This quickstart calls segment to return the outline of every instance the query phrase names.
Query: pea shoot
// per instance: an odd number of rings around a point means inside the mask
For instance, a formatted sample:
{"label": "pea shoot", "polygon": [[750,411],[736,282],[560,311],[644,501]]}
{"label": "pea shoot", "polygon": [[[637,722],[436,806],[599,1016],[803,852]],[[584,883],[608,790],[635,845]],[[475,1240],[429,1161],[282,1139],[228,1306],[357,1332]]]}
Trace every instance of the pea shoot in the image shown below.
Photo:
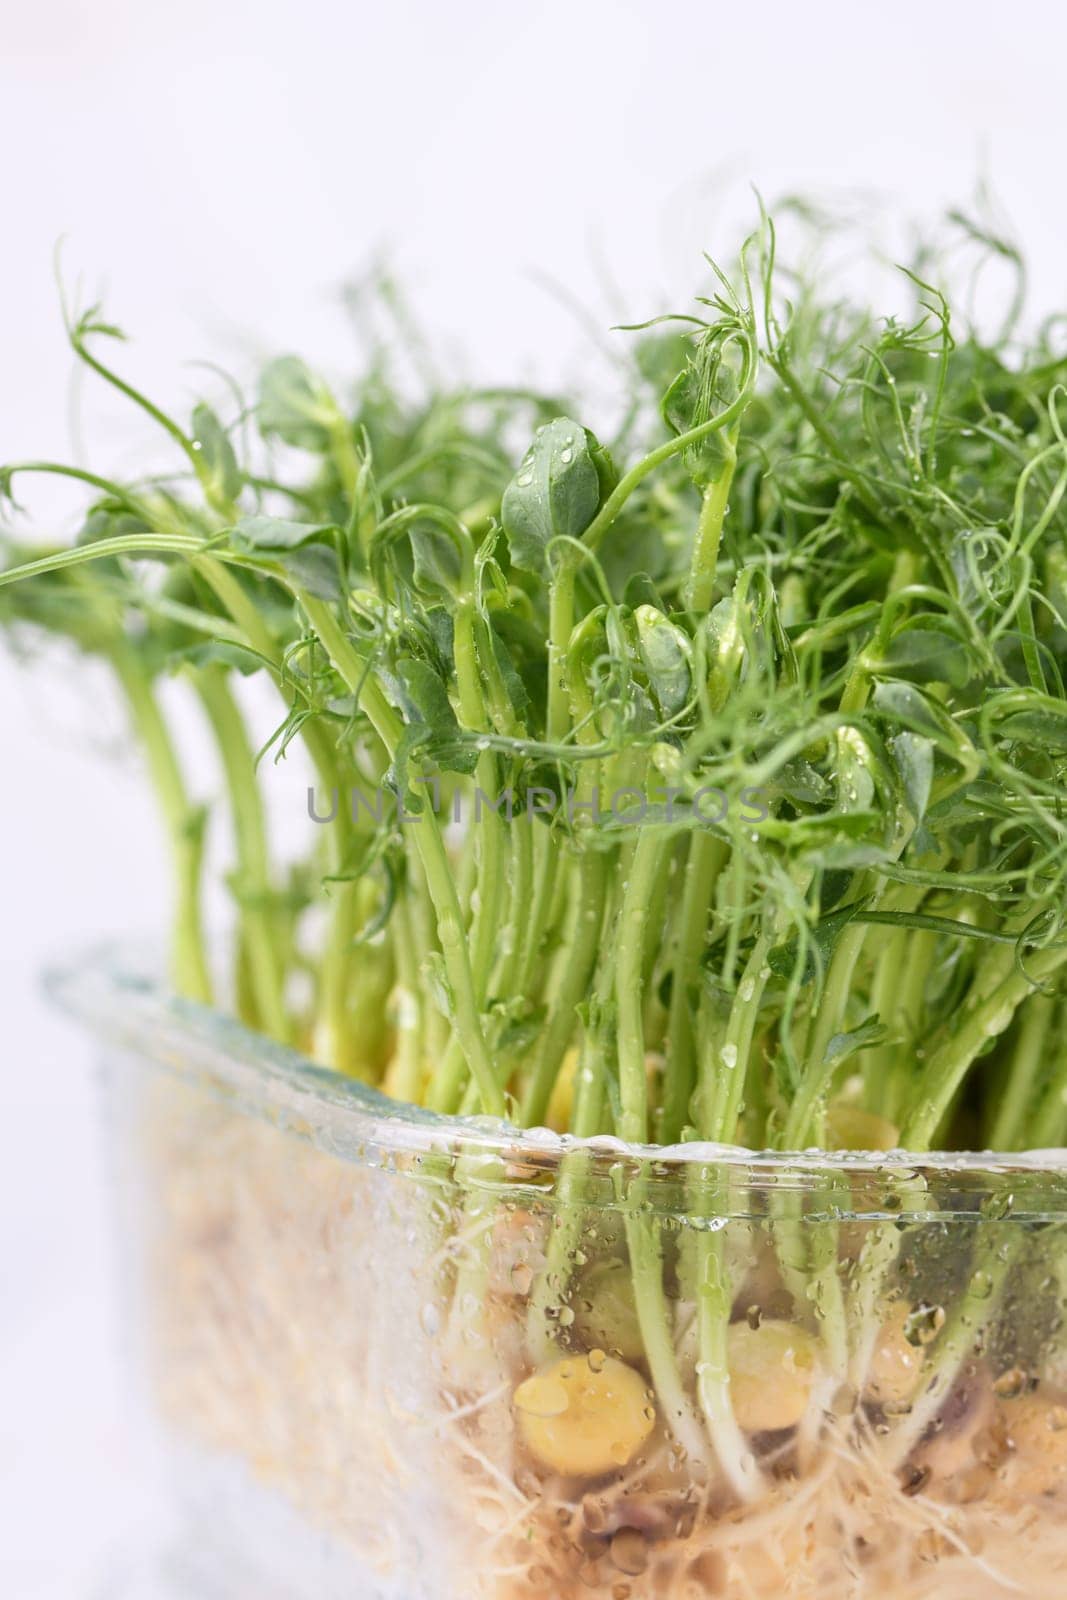
{"label": "pea shoot", "polygon": [[[170,439],[173,474],[120,480],[48,462],[12,463],[0,475],[10,507],[36,473],[62,473],[84,484],[89,504],[77,539],[49,549],[6,538],[0,619],[66,637],[113,669],[154,784],[175,869],[173,981],[192,1000],[213,999],[201,907],[206,807],[194,797],[157,695],[164,674],[186,681],[213,737],[234,833],[231,1003],[249,1024],[411,1104],[641,1147],[736,1145],[752,1150],[1029,1148],[1067,1140],[1067,817],[1067,405],[1055,324],[1024,339],[1012,321],[991,342],[959,316],[929,261],[899,279],[905,314],[884,317],[782,273],[766,217],[729,274],[716,267],[692,311],[631,331],[615,432],[581,402],[517,389],[410,388],[392,379],[387,349],[345,399],[294,355],[268,364],[249,414],[226,420],[204,401],[179,420],[128,384],[102,353],[118,334],[95,307],[69,325],[74,354]],[[585,1313],[626,1327],[669,1427],[693,1460],[712,1453],[739,1500],[762,1492],[744,1431],[774,1425],[760,1381],[768,1334],[731,1321],[730,1261],[714,1229],[721,1179],[710,1156],[689,1181],[694,1235],[669,1270],[695,1306],[696,1382],[686,1380],[670,1337],[663,1254],[635,1177],[625,1216],[625,1281]],[[830,1224],[781,1264],[795,1297],[818,1302],[820,1342],[768,1323],[794,1354],[796,1426],[823,1367],[884,1388],[913,1382],[912,1345],[874,1315],[896,1246],[879,1235],[858,1265],[867,1320],[851,1330],[841,1295],[836,1229]],[[556,1471],[570,1432],[534,1403],[576,1382],[592,1415],[610,1377],[634,1405],[633,1451],[651,1429],[632,1368],[576,1366],[542,1314],[573,1262],[587,1148],[576,1142],[563,1160],[561,1221],[531,1300],[530,1340],[543,1374],[528,1379],[524,1427]],[[328,825],[311,825],[306,861],[284,872],[272,853],[263,795],[292,745],[302,745]],[[268,682],[279,711],[267,752],[258,750],[242,714],[241,678]],[[798,1222],[787,1195],[775,1220],[786,1242]],[[742,1352],[746,1403],[730,1401]]]}

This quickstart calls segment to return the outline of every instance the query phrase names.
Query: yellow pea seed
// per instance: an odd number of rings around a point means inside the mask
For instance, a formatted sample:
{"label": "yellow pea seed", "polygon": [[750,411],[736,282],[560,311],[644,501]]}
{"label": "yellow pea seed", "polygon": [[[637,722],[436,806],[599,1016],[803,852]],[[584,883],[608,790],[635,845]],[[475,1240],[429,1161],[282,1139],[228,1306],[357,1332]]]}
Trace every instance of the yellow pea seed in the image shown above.
{"label": "yellow pea seed", "polygon": [[546,1125],[555,1132],[564,1133],[569,1129],[573,1102],[575,1080],[579,1057],[579,1050],[573,1046],[565,1055],[552,1090],[545,1116]]}
{"label": "yellow pea seed", "polygon": [[835,1150],[879,1152],[889,1151],[899,1147],[900,1129],[885,1118],[856,1106],[839,1103],[829,1107],[826,1116],[826,1126],[829,1148]]}
{"label": "yellow pea seed", "polygon": [[747,1320],[732,1323],[728,1330],[727,1351],[733,1409],[739,1425],[748,1432],[776,1431],[798,1425],[806,1410],[817,1368],[817,1347],[815,1341],[805,1330],[783,1320],[767,1319],[754,1329]]}
{"label": "yellow pea seed", "polygon": [[1024,1497],[1036,1497],[1067,1488],[1067,1429],[1062,1400],[1049,1400],[1033,1394],[1011,1402],[1001,1409],[1011,1455],[1008,1477],[1012,1489]]}
{"label": "yellow pea seed", "polygon": [[646,1380],[635,1369],[611,1357],[592,1365],[584,1356],[565,1356],[524,1381],[514,1391],[513,1402],[520,1435],[529,1452],[548,1469],[566,1476],[594,1477],[628,1464],[653,1430],[656,1409],[650,1405]]}
{"label": "yellow pea seed", "polygon": [[903,1406],[912,1399],[917,1389],[925,1358],[925,1351],[907,1338],[905,1328],[910,1312],[909,1306],[901,1300],[891,1307],[880,1330],[873,1350],[864,1391],[864,1398],[888,1406]]}
{"label": "yellow pea seed", "polygon": [[575,1304],[577,1330],[584,1342],[629,1361],[640,1360],[645,1352],[634,1301],[631,1273],[622,1261],[601,1261],[584,1274]]}
{"label": "yellow pea seed", "polygon": [[645,1537],[638,1529],[624,1528],[615,1534],[611,1541],[609,1551],[611,1561],[617,1569],[628,1575],[637,1576],[644,1572],[648,1565],[648,1546]]}

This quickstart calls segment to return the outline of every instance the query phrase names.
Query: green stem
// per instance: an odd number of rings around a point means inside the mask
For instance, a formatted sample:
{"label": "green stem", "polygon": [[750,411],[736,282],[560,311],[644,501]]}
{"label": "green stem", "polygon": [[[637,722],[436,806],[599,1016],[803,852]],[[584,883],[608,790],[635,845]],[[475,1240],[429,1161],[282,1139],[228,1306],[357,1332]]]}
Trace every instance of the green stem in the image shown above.
{"label": "green stem", "polygon": [[[343,1072],[358,1073],[364,1056],[359,1042],[351,1036],[349,994],[357,924],[356,883],[340,881],[331,885],[332,906],[320,970],[318,1005],[317,1048],[325,1060]],[[285,677],[283,655],[268,623],[233,571],[212,555],[200,554],[192,563],[257,654],[263,659],[283,699]],[[300,733],[313,764],[317,779],[327,793],[338,795],[338,814],[329,829],[331,876],[344,873],[354,829],[345,801],[336,750],[324,726],[314,718],[303,722]]]}
{"label": "green stem", "polygon": [[577,559],[573,551],[567,551],[558,561],[549,586],[549,629],[547,645],[547,665],[548,673],[547,696],[546,739],[557,744],[564,738],[569,727],[569,710],[567,668],[567,655],[574,625],[575,587],[577,571]]}
{"label": "green stem", "polygon": [[766,963],[776,935],[774,931],[765,931],[758,936],[747,961],[732,1004],[724,1041],[719,1052],[718,1070],[709,1062],[709,1079],[705,1085],[705,1096],[708,1106],[708,1119],[702,1131],[704,1137],[717,1142],[732,1142],[735,1137],[750,1060],[753,1034],[770,970]]}
{"label": "green stem", "polygon": [[1051,1025],[1057,1009],[1055,1000],[1047,995],[1034,995],[1024,1003],[1021,1031],[1012,1056],[1007,1083],[1003,1087],[999,1096],[997,1113],[989,1137],[989,1147],[998,1153],[1020,1149],[1027,1116],[1034,1098],[1035,1088],[1044,1064]]}
{"label": "green stem", "polygon": [[809,1139],[819,1105],[830,1086],[836,1067],[834,1059],[828,1056],[828,1047],[833,1034],[839,1029],[852,988],[853,974],[868,931],[866,924],[849,923],[837,943],[817,1009],[811,1021],[801,1076],[795,1099],[785,1123],[785,1148],[797,1150],[803,1148]]}
{"label": "green stem", "polygon": [[923,1150],[928,1148],[971,1064],[992,1038],[1005,1029],[1019,1003],[1032,992],[1035,983],[1051,975],[1067,961],[1067,949],[1055,948],[1037,952],[1029,959],[1025,974],[1016,967],[974,1005],[927,1061],[920,1085],[902,1130],[902,1146],[911,1150]]}
{"label": "green stem", "polygon": [[976,1348],[1000,1307],[1009,1273],[1028,1234],[1017,1222],[979,1221],[966,1288],[955,1298],[950,1316],[937,1339],[931,1368],[925,1372],[921,1391],[905,1416],[901,1417],[880,1446],[879,1453],[885,1466],[891,1470],[898,1467],[934,1420],[952,1388],[962,1365]]}
{"label": "green stem", "polygon": [[204,1004],[211,1004],[212,990],[203,929],[201,901],[204,813],[190,802],[171,737],[144,669],[124,644],[114,644],[109,655],[121,683],[140,745],[144,752],[169,839],[175,875],[176,901],[172,959],[175,983],[183,995]]}
{"label": "green stem", "polygon": [[[454,1025],[479,1092],[484,1113],[491,1116],[505,1116],[505,1098],[496,1076],[486,1042],[458,894],[437,817],[428,805],[418,823],[411,827],[436,917],[437,932],[454,1007]],[[297,587],[296,596],[340,676],[357,699],[391,757],[396,752],[403,726],[327,604]]]}
{"label": "green stem", "polygon": [[178,554],[193,556],[202,548],[202,541],[193,537],[147,533],[135,535],[125,535],[97,541],[90,545],[75,546],[0,572],[0,587],[97,560],[120,556],[146,556],[156,554]]}
{"label": "green stem", "polygon": [[[499,776],[497,756],[489,749],[479,753],[475,775],[478,794],[471,826],[474,830],[478,864],[477,883],[478,903],[472,919],[472,968],[480,1005],[486,1004],[495,947],[499,936],[505,848],[505,824],[497,809]],[[464,601],[457,609],[454,621],[454,655],[461,711],[466,728],[476,732],[490,731],[479,675],[474,626],[476,614],[472,603]]]}
{"label": "green stem", "polygon": [[741,391],[733,402],[720,413],[686,432],[676,435],[651,452],[624,474],[583,535],[583,544],[595,550],[629,497],[644,479],[659,466],[719,430],[726,429],[741,418],[751,398],[751,387],[755,379],[755,364],[751,360]]}
{"label": "green stem", "polygon": [[646,1176],[643,1172],[632,1184],[624,1217],[636,1311],[647,1362],[666,1426],[694,1463],[706,1459],[706,1437],[698,1414],[685,1389],[674,1345],[670,1306],[664,1290],[661,1225],[655,1218],[642,1213]]}
{"label": "green stem", "polygon": [[1031,1123],[1027,1128],[1024,1138],[1027,1147],[1039,1149],[1060,1147],[1067,1138],[1067,1051],[1063,1044],[1063,1008],[1059,1007],[1056,1058]]}
{"label": "green stem", "polygon": [[543,1122],[564,1055],[575,1029],[578,1006],[587,993],[599,950],[603,913],[607,889],[607,866],[601,853],[589,852],[582,857],[578,867],[579,886],[569,937],[560,950],[556,966],[559,982],[547,1022],[540,1035],[522,1102],[520,1121],[523,1126],[534,1126]]}
{"label": "green stem", "polygon": [[618,1061],[622,1112],[619,1125],[620,1137],[631,1143],[646,1143],[648,1138],[648,1099],[643,1016],[643,976],[646,928],[657,877],[663,869],[665,856],[670,846],[670,836],[649,827],[642,827],[636,844],[621,907],[616,934],[615,993],[618,1018]]}
{"label": "green stem", "polygon": [[256,1021],[264,1030],[282,1042],[291,1042],[291,1028],[284,1000],[284,969],[279,954],[264,812],[255,769],[255,757],[241,713],[227,683],[225,671],[218,667],[207,667],[194,673],[194,683],[208,718],[225,775],[230,802],[237,867],[234,889],[239,911],[240,929],[239,944],[248,959]]}
{"label": "green stem", "polygon": [[718,475],[705,487],[690,568],[683,592],[685,610],[701,614],[709,611],[713,595],[722,530],[737,461],[736,446],[738,431],[737,427],[726,431],[722,440],[724,461]]}
{"label": "green stem", "polygon": [[712,1169],[702,1169],[690,1203],[692,1217],[704,1219],[705,1227],[696,1237],[696,1292],[699,1359],[697,1373],[697,1391],[701,1409],[707,1422],[715,1454],[733,1491],[745,1502],[759,1495],[763,1477],[734,1413],[731,1399],[727,1341],[732,1304],[724,1228],[707,1228],[708,1222],[726,1220],[715,1216],[720,1179]]}
{"label": "green stem", "polygon": [[715,883],[729,852],[725,843],[703,829],[697,829],[690,840],[678,920],[670,996],[664,1095],[659,1132],[660,1141],[668,1145],[678,1140],[689,1117],[690,1102],[696,1081],[693,992],[707,935]]}
{"label": "green stem", "polygon": [[423,1009],[422,986],[415,958],[415,935],[412,925],[410,901],[402,894],[398,899],[393,911],[397,982],[394,998],[398,1013],[396,1019],[396,1049],[394,1073],[389,1082],[390,1092],[400,1101],[417,1104],[422,1100],[424,1065],[422,1057],[422,1029]]}

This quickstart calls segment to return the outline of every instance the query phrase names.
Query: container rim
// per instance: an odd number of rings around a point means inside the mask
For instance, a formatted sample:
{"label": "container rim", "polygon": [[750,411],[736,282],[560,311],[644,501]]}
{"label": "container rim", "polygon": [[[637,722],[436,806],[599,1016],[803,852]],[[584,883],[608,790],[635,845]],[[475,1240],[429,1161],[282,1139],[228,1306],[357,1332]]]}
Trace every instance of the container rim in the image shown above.
{"label": "container rim", "polygon": [[651,1170],[655,1178],[679,1180],[695,1168],[791,1180],[866,1173],[907,1180],[921,1172],[974,1180],[1032,1173],[1045,1178],[1067,1178],[1067,1148],[1015,1152],[853,1152],[751,1150],[739,1146],[696,1142],[667,1146],[630,1144],[609,1134],[583,1139],[542,1128],[524,1129],[494,1118],[449,1116],[395,1102],[376,1089],[318,1065],[298,1051],[260,1035],[221,1011],[176,996],[161,978],[149,944],[118,941],[97,945],[45,971],[45,992],[62,1012],[86,1025],[99,1039],[134,1053],[237,1104],[243,1110],[302,1135],[336,1154],[363,1161],[441,1154],[500,1162],[535,1173],[556,1167],[568,1152],[585,1151],[596,1166]]}

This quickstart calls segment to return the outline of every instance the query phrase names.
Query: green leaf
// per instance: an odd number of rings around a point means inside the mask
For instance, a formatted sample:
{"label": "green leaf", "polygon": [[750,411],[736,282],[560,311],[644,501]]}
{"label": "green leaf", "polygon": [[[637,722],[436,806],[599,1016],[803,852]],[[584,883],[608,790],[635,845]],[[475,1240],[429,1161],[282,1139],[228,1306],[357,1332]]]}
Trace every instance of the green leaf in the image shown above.
{"label": "green leaf", "polygon": [[531,709],[531,699],[525,684],[516,667],[511,653],[504,639],[493,624],[492,615],[488,631],[492,650],[511,705],[520,723],[528,722]]}
{"label": "green leaf", "polygon": [[314,525],[266,516],[252,516],[241,520],[234,529],[235,536],[249,548],[265,550],[274,552],[299,548],[309,543],[335,537],[338,532],[336,526],[328,524]]}
{"label": "green leaf", "polygon": [[205,640],[204,642],[177,649],[170,653],[169,660],[174,667],[186,662],[196,667],[223,666],[237,671],[243,676],[249,676],[262,668],[262,660],[255,652],[235,643],[219,640]]}
{"label": "green leaf", "polygon": [[321,453],[329,449],[332,434],[343,418],[331,391],[298,357],[287,355],[272,361],[262,373],[257,412],[260,432],[264,438],[276,437],[291,446]]}
{"label": "green leaf", "polygon": [[872,670],[915,682],[943,682],[957,688],[966,687],[982,670],[968,644],[957,633],[939,619],[916,618],[913,623],[894,634],[880,660],[872,665]]}
{"label": "green leaf", "polygon": [[[838,939],[846,927],[868,902],[862,899],[821,918],[811,931],[803,970],[799,977],[801,985],[810,982],[820,970],[825,973]],[[768,965],[777,976],[788,979],[793,977],[797,962],[799,945],[795,938],[771,949],[768,955]]]}
{"label": "green leaf", "polygon": [[963,729],[937,701],[914,685],[893,678],[876,684],[871,699],[872,706],[894,727],[918,734],[932,741],[934,745],[972,775],[978,770],[979,762],[974,746]]}
{"label": "green leaf", "polygon": [[231,531],[231,542],[236,551],[262,559],[256,562],[269,571],[285,575],[317,598],[336,601],[344,594],[344,587],[339,550],[343,537],[336,525],[314,525],[265,516],[253,516],[241,520]]}
{"label": "green leaf", "polygon": [[470,774],[476,766],[477,752],[469,743],[465,743],[443,679],[430,663],[415,657],[401,657],[395,664],[395,670],[383,676],[405,719],[405,731],[393,759],[388,780],[413,811],[420,811],[423,797],[409,793],[408,767],[418,756],[429,756],[442,769]]}
{"label": "green leaf", "polygon": [[601,496],[601,479],[586,430],[563,416],[539,428],[520,469],[504,491],[500,512],[514,565],[539,575],[544,569],[546,548],[553,539],[561,537],[579,538],[596,515]]}
{"label": "green leaf", "polygon": [[[543,723],[546,703],[545,645],[543,635],[534,623],[516,611],[494,609],[490,614],[490,625],[494,635],[505,646],[511,663],[520,678],[528,705],[537,721]],[[518,701],[513,695],[513,702],[518,706]]]}
{"label": "green leaf", "polygon": [[998,736],[1043,750],[1067,751],[1067,706],[1063,714],[1059,715],[1049,710],[1023,710],[1012,714],[994,723]]}
{"label": "green leaf", "polygon": [[425,661],[412,657],[400,658],[396,664],[402,708],[409,721],[425,725],[436,734],[448,737],[458,733],[459,726],[444,683],[438,673]]}
{"label": "green leaf", "polygon": [[192,416],[192,437],[208,481],[208,492],[214,499],[229,502],[235,501],[240,493],[244,480],[232,444],[216,413],[202,402],[195,407]]}

